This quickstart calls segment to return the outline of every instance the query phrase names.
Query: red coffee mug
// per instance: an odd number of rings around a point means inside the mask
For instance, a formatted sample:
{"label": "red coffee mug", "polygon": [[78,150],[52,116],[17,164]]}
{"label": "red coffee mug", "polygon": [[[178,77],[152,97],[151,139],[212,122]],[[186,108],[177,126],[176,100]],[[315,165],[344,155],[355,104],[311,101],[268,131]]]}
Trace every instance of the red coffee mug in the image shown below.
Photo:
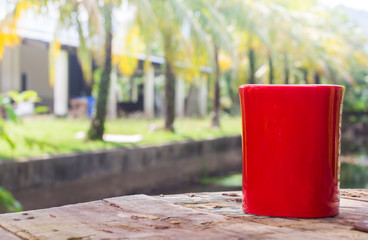
{"label": "red coffee mug", "polygon": [[344,94],[344,87],[333,85],[243,85],[239,87],[242,118],[243,176],[243,211],[247,213],[267,216],[312,218],[333,216],[339,214],[340,150],[342,102]]}

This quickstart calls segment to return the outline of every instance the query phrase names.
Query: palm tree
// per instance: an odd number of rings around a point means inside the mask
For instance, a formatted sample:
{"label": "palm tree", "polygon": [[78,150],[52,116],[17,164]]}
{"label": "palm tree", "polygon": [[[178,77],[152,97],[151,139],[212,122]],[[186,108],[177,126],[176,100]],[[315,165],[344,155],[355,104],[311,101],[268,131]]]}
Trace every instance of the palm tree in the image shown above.
{"label": "palm tree", "polygon": [[219,59],[219,54],[221,50],[227,52],[232,58],[235,63],[235,53],[233,41],[231,33],[227,27],[229,19],[227,19],[224,13],[226,8],[227,2],[219,1],[210,1],[207,0],[203,1],[194,1],[192,7],[198,14],[196,15],[199,22],[211,39],[211,43],[212,49],[207,50],[211,53],[208,55],[211,59],[209,61],[213,68],[213,74],[212,72],[214,88],[214,94],[212,122],[212,127],[220,127],[220,80],[222,73],[220,66]]}
{"label": "palm tree", "polygon": [[[113,34],[112,25],[113,9],[121,5],[121,1],[115,1],[109,0],[103,1],[93,0],[89,1],[85,0],[80,1],[76,0],[63,2],[64,1],[54,0],[53,3],[58,5],[57,9],[59,14],[59,21],[60,25],[68,27],[75,26],[78,32],[80,44],[78,48],[78,58],[81,63],[83,74],[85,79],[90,82],[92,81],[92,58],[94,57],[98,67],[102,69],[102,73],[98,85],[98,90],[95,114],[92,119],[90,127],[88,131],[88,138],[91,140],[102,140],[105,129],[105,123],[107,108],[107,103],[110,84],[110,78],[112,62],[112,42]],[[84,33],[80,17],[81,14],[88,14],[88,33]],[[78,17],[73,18],[73,14]],[[49,7],[51,5],[46,2]]]}
{"label": "palm tree", "polygon": [[235,29],[238,47],[238,49],[244,52],[239,54],[243,59],[239,59],[239,62],[242,62],[245,57],[248,65],[248,69],[239,68],[239,71],[246,71],[248,74],[248,79],[246,82],[252,84],[256,83],[256,76],[257,66],[259,65],[258,56],[263,50],[264,45],[268,43],[265,29],[266,25],[263,18],[265,8],[265,4],[261,1],[244,0],[234,0],[228,1],[224,8],[223,13],[229,18],[229,24]]}
{"label": "palm tree", "polygon": [[[4,34],[13,34],[6,39],[13,39],[12,42],[16,42],[16,34],[14,34],[16,26],[16,21],[23,10],[31,7],[37,12],[41,13],[44,8],[49,8],[48,14],[56,10],[59,18],[56,31],[64,27],[68,28],[75,27],[79,35],[78,59],[81,63],[83,75],[87,81],[92,82],[92,58],[95,57],[97,63],[103,69],[101,79],[99,83],[99,88],[96,107],[96,113],[92,121],[88,134],[90,140],[102,139],[106,114],[108,92],[110,83],[112,38],[112,17],[114,7],[121,5],[121,0],[108,0],[104,1],[92,0],[73,0],[69,1],[53,0],[49,1],[41,0],[19,0],[15,2],[14,11],[10,12],[0,26],[0,40],[4,38]],[[81,23],[80,14],[86,14],[88,17],[88,23]],[[88,28],[87,34],[82,25],[87,24]],[[0,57],[3,48],[3,44],[0,44]],[[5,45],[10,45],[8,40]],[[1,31],[5,28],[7,32]],[[104,25],[102,28],[102,21]]]}
{"label": "palm tree", "polygon": [[[346,34],[338,33],[338,31],[330,29],[338,26],[328,26],[327,22],[329,22],[335,18],[334,16],[328,16],[328,12],[324,12],[328,18],[321,17],[312,11],[310,11],[308,15],[300,15],[294,24],[299,24],[298,31],[295,32],[298,49],[298,51],[294,53],[293,58],[296,64],[295,68],[299,68],[302,73],[303,77],[305,83],[310,83],[319,84],[325,81],[331,81],[336,83],[331,74],[333,71],[343,77],[347,82],[351,82],[351,78],[349,78],[347,59],[348,59],[347,52],[353,50],[344,39],[348,38]],[[314,19],[312,22],[310,18]]]}
{"label": "palm tree", "polygon": [[113,5],[111,0],[105,2],[102,8],[102,14],[104,21],[105,40],[104,47],[105,53],[103,66],[103,70],[101,78],[99,85],[99,89],[96,106],[96,111],[95,115],[92,120],[91,125],[88,132],[88,138],[92,140],[98,139],[102,139],[104,131],[107,108],[107,102],[110,84],[110,80],[112,55],[112,23]]}
{"label": "palm tree", "polygon": [[[154,1],[142,0],[131,1],[137,7],[136,21],[143,30],[141,32],[145,41],[148,46],[147,49],[151,49],[149,41],[159,38],[160,46],[165,62],[165,129],[170,131],[174,131],[175,112],[175,87],[176,77],[181,68],[189,70],[192,66],[187,63],[191,58],[193,50],[190,43],[190,39],[183,36],[181,29],[184,23],[188,21],[191,26],[191,31],[192,35],[200,36],[203,41],[206,41],[206,35],[199,24],[193,16],[193,12],[190,6],[196,1],[164,0],[156,0]],[[147,50],[147,57],[150,53]],[[157,29],[157,31],[152,31],[152,29]]]}

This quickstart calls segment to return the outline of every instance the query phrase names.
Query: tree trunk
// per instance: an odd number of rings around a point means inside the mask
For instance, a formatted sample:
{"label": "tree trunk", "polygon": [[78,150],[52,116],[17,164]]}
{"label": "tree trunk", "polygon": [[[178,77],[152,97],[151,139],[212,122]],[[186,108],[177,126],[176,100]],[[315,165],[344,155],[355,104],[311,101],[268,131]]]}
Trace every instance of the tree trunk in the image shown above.
{"label": "tree trunk", "polygon": [[303,79],[306,85],[307,83],[308,85],[308,73],[307,69],[304,69],[302,70],[303,74]]}
{"label": "tree trunk", "polygon": [[269,71],[269,84],[273,84],[274,82],[274,76],[273,61],[271,53],[269,51],[268,55]]}
{"label": "tree trunk", "polygon": [[249,64],[250,70],[249,83],[251,84],[255,84],[255,54],[253,49],[251,48],[249,48],[248,56],[249,58]]}
{"label": "tree trunk", "polygon": [[129,95],[131,103],[132,102],[134,102],[134,96],[135,82],[135,78],[133,74],[130,78],[130,90]]}
{"label": "tree trunk", "polygon": [[215,83],[214,92],[214,104],[213,109],[212,126],[215,127],[220,127],[220,121],[219,117],[220,111],[220,92],[219,83],[220,73],[218,57],[218,49],[217,45],[214,45],[215,70],[214,77],[214,85]]}
{"label": "tree trunk", "polygon": [[290,71],[289,67],[288,58],[287,54],[285,54],[284,59],[284,71],[285,77],[284,75],[285,79],[284,80],[285,84],[289,84],[289,75]]}
{"label": "tree trunk", "polygon": [[320,74],[316,72],[315,72],[314,76],[315,84],[320,84],[321,83],[320,80]]}
{"label": "tree trunk", "polygon": [[174,131],[175,110],[175,86],[176,82],[172,67],[172,63],[167,60],[166,61],[165,82],[165,129],[170,131]]}
{"label": "tree trunk", "polygon": [[92,140],[98,140],[103,138],[104,129],[104,125],[106,117],[108,96],[110,84],[111,64],[112,39],[111,19],[112,13],[112,6],[111,2],[105,4],[104,9],[105,31],[105,57],[102,76],[100,81],[98,94],[96,106],[96,111],[95,115],[92,120],[90,128],[88,132],[88,138]]}

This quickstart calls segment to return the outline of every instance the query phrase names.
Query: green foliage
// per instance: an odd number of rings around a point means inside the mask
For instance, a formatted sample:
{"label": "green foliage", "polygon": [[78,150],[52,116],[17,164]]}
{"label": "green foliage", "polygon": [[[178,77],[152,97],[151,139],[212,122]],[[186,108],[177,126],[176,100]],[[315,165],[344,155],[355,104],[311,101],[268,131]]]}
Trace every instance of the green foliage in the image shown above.
{"label": "green foliage", "polygon": [[341,165],[341,187],[344,188],[367,188],[368,186],[368,166],[358,164],[344,163],[344,161]]}
{"label": "green foliage", "polygon": [[[32,102],[37,102],[41,100],[38,96],[37,92],[33,91],[25,91],[20,93],[16,91],[9,91],[8,93],[8,97],[3,96],[5,95],[0,94],[0,110],[3,109],[6,117],[12,122],[16,124],[19,120],[19,118],[14,111],[11,101],[12,100],[17,104],[21,103],[25,101]],[[0,139],[3,139],[13,150],[15,147],[15,143],[11,138],[7,132],[6,128],[7,124],[7,121],[3,118],[0,117]]]}
{"label": "green foliage", "polygon": [[49,142],[51,141],[42,140],[38,140],[31,137],[24,137],[24,142],[26,147],[27,145],[27,148],[32,149],[37,147],[42,151],[48,150],[47,149],[47,148],[51,148],[55,150],[56,150],[59,148],[56,146]]}
{"label": "green foliage", "polygon": [[[341,179],[340,183],[342,188],[368,188],[368,167],[363,165],[358,164],[354,164],[343,162],[341,164]],[[201,178],[201,184],[208,185],[214,185],[222,187],[242,187],[242,173],[236,173],[223,177],[209,177],[205,176]]]}
{"label": "green foliage", "polygon": [[13,121],[14,122],[18,121],[18,118],[14,111],[13,107],[11,103],[11,99],[8,97],[3,96],[5,95],[0,94],[0,107],[2,107],[4,109],[5,113],[9,120]]}
{"label": "green foliage", "polygon": [[0,209],[7,212],[17,212],[22,211],[22,207],[20,203],[15,199],[11,193],[2,187],[0,187]]}
{"label": "green foliage", "polygon": [[11,140],[6,131],[6,123],[4,119],[0,118],[0,139],[2,139],[12,148],[10,149],[14,149],[15,147],[15,143]]}
{"label": "green foliage", "polygon": [[[3,109],[5,114],[9,119],[10,121],[17,122],[18,120],[18,118],[14,111],[9,97],[4,97],[1,93],[0,96],[0,110]],[[6,120],[0,117],[0,139],[2,139],[6,141],[9,146],[13,149],[15,148],[15,144],[14,143],[11,139],[7,133],[6,128]]]}
{"label": "green foliage", "polygon": [[49,112],[49,108],[46,106],[36,106],[35,109],[35,113],[38,114],[48,113]]}
{"label": "green foliage", "polygon": [[15,103],[28,102],[34,102],[32,103],[38,102],[41,100],[38,95],[36,91],[28,90],[26,91],[20,92],[14,91],[10,91],[9,90],[8,95]]}
{"label": "green foliage", "polygon": [[201,180],[201,184],[215,184],[222,187],[241,187],[242,185],[242,174],[233,174],[235,175],[231,175],[224,177],[203,177]]}
{"label": "green foliage", "polygon": [[352,71],[352,75],[355,80],[356,84],[354,85],[347,85],[346,88],[344,104],[344,111],[352,111],[361,112],[368,111],[368,70],[365,68],[359,68],[353,67],[354,71]]}

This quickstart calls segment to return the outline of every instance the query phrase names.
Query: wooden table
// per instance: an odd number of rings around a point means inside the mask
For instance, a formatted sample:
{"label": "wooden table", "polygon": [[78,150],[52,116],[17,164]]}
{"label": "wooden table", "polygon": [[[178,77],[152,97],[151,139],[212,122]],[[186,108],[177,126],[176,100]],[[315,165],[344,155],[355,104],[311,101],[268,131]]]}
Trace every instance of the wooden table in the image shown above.
{"label": "wooden table", "polygon": [[150,197],[145,195],[135,195],[112,198],[91,202],[46,209],[0,215],[0,239],[66,239],[71,240],[94,239],[248,239],[368,239],[368,234],[354,229],[354,223],[361,220],[368,219],[368,190],[342,190],[340,213],[337,217],[314,219],[275,218],[242,214],[240,192],[223,192],[186,194]]}

